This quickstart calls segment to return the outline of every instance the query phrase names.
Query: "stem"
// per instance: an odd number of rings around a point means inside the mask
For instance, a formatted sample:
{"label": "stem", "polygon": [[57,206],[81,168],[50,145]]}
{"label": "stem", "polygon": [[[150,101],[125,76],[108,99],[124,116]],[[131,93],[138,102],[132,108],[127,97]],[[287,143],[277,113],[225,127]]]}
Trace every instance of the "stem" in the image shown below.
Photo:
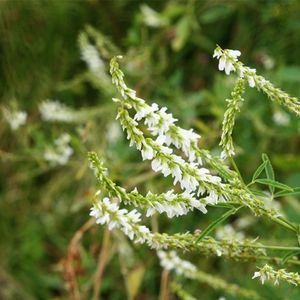
{"label": "stem", "polygon": [[257,248],[261,248],[274,250],[283,251],[300,251],[300,247],[286,246],[267,245],[261,245],[263,244],[257,245],[253,245],[249,244],[251,245],[247,245],[247,247]]}
{"label": "stem", "polygon": [[168,271],[164,269],[162,273],[161,278],[160,289],[159,300],[169,300],[169,273]]}
{"label": "stem", "polygon": [[99,256],[98,260],[98,264],[94,280],[94,285],[93,300],[97,300],[100,299],[100,295],[102,283],[103,274],[105,269],[106,263],[107,265],[109,255],[110,237],[110,233],[107,227],[105,227],[105,228],[102,247]]}
{"label": "stem", "polygon": [[233,158],[231,156],[230,159],[232,165],[234,169],[238,175],[238,176],[243,184],[245,185],[245,183],[237,166]]}

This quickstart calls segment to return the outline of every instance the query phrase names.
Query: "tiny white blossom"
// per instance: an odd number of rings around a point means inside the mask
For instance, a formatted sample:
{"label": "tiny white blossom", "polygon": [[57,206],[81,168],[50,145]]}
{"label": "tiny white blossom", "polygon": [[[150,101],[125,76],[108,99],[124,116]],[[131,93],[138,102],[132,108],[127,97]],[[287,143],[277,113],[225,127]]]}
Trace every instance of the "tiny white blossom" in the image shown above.
{"label": "tiny white blossom", "polygon": [[16,130],[21,126],[25,124],[27,119],[27,113],[23,111],[10,111],[7,109],[3,109],[3,113],[4,117],[12,130]]}
{"label": "tiny white blossom", "polygon": [[143,149],[142,147],[141,152],[143,160],[149,160],[153,159],[154,155],[155,155],[155,151],[150,147],[148,145],[144,144]]}
{"label": "tiny white blossom", "polygon": [[229,75],[231,71],[235,71],[235,68],[233,63],[237,61],[238,60],[237,57],[241,55],[241,52],[237,50],[226,50],[222,51],[219,47],[215,50],[213,57],[217,57],[218,60],[219,58],[219,63],[218,67],[220,71],[226,70],[225,71],[225,72],[228,76]]}

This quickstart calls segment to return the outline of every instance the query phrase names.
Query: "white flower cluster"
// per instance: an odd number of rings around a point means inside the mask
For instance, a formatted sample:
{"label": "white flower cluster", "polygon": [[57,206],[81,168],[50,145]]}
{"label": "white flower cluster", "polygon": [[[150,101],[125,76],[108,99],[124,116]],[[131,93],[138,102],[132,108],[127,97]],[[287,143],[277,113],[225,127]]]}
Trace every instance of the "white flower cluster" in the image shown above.
{"label": "white flower cluster", "polygon": [[277,270],[275,270],[270,266],[266,264],[264,267],[260,268],[260,270],[254,273],[254,275],[251,279],[259,278],[259,279],[263,285],[266,280],[272,280],[274,283],[274,285],[278,285],[280,280],[285,281],[292,284],[296,286],[300,284],[300,275],[297,273],[292,272],[288,272],[283,269]]}
{"label": "white flower cluster", "polygon": [[193,278],[197,271],[197,268],[193,264],[188,261],[183,260],[177,256],[176,252],[174,251],[166,252],[161,250],[157,252],[158,258],[159,256],[161,266],[165,269],[169,271],[175,270],[174,271],[179,275],[183,275],[190,278]]}
{"label": "white flower cluster", "polygon": [[[152,204],[147,210],[146,216],[148,217],[154,214],[155,211],[161,213],[165,212],[169,218],[173,218],[174,216],[178,216],[185,215],[194,208],[199,210],[206,215],[207,211],[206,206],[206,201],[197,200],[193,195],[187,192],[180,194],[174,194],[174,190],[169,190],[169,191],[158,196],[154,195],[149,191],[146,196]],[[163,201],[152,201],[150,200],[154,198],[163,199]]]}
{"label": "white flower cluster", "polygon": [[21,126],[25,124],[27,119],[27,113],[23,111],[11,111],[7,109],[4,108],[3,110],[3,114],[5,119],[8,123],[10,127],[12,130],[16,130]]}
{"label": "white flower cluster", "polygon": [[194,193],[198,196],[202,195],[206,193],[209,195],[206,198],[207,204],[215,204],[219,201],[224,201],[221,195],[221,191],[223,187],[220,177],[211,175],[208,169],[204,168],[199,168],[197,164],[187,162],[180,156],[173,154],[173,149],[162,145],[156,141],[148,138],[144,138],[142,131],[137,128],[137,122],[130,117],[127,111],[122,110],[118,115],[123,128],[123,129],[127,130],[127,136],[130,140],[130,145],[135,144],[136,146],[141,152],[143,159],[152,160],[151,165],[152,169],[156,172],[161,172],[165,177],[170,175],[174,179],[173,184],[179,183],[181,188],[188,193]]}
{"label": "white flower cluster", "polygon": [[214,52],[213,57],[216,57],[219,61],[219,65],[218,67],[220,71],[226,70],[225,71],[226,74],[229,75],[231,71],[238,71],[241,78],[246,78],[250,87],[255,87],[256,83],[256,70],[248,67],[246,67],[241,64],[237,64],[238,60],[238,58],[237,57],[241,55],[241,52],[237,50],[232,50],[228,49],[224,50],[219,47],[217,47]]}
{"label": "white flower cluster", "polygon": [[233,240],[231,241],[237,240],[241,241],[244,240],[245,236],[246,235],[242,232],[238,232],[234,229],[232,225],[228,224],[227,224],[222,227],[219,227],[216,231],[216,238],[219,240]]}
{"label": "white flower cluster", "polygon": [[[120,209],[118,204],[112,202],[109,198],[105,197],[101,202],[101,200],[95,203],[90,212],[90,216],[95,217],[97,224],[107,224],[109,230],[116,228],[120,229],[132,240],[136,243],[143,243],[151,238],[151,234],[149,229],[146,226],[137,224],[141,221],[141,214],[135,209],[130,211],[129,213],[127,209]],[[95,194],[98,196],[100,192],[99,191]]]}
{"label": "white flower cluster", "polygon": [[90,44],[88,44],[81,48],[81,56],[82,60],[86,63],[90,71],[96,74],[100,71],[102,74],[105,68],[105,65],[98,53],[98,51],[96,47]]}
{"label": "white flower cluster", "polygon": [[66,134],[62,134],[59,138],[55,140],[55,146],[52,148],[48,148],[44,153],[44,159],[54,165],[64,165],[68,162],[70,158],[73,153],[73,149],[69,146],[70,139],[71,141],[70,135],[65,133]]}
{"label": "white flower cluster", "polygon": [[170,190],[165,193],[158,194],[154,194],[150,191],[144,196],[138,192],[136,188],[129,193],[123,188],[114,183],[107,175],[107,169],[103,166],[103,162],[98,157],[96,153],[92,152],[89,155],[89,159],[91,163],[91,167],[95,172],[96,176],[104,189],[112,195],[116,197],[121,201],[142,208],[147,209],[147,218],[156,212],[161,213],[166,213],[169,218],[186,214],[194,209],[197,209],[204,213],[207,212],[206,206],[207,202],[206,199],[196,199],[192,194],[187,192],[179,193],[174,193],[174,190]]}
{"label": "white flower cluster", "polygon": [[[123,100],[113,99],[116,103],[126,103],[119,107],[119,112],[117,117],[120,121],[123,129],[127,131],[127,137],[130,141],[130,145],[135,145],[137,149],[141,151],[143,160],[152,160],[151,165],[152,169],[156,172],[160,172],[165,176],[172,176],[174,180],[173,184],[179,183],[182,190],[190,194],[194,193],[198,196],[206,194],[206,204],[215,204],[219,201],[224,201],[222,194],[224,186],[221,181],[220,177],[212,175],[208,169],[198,167],[202,162],[197,152],[198,147],[197,144],[199,136],[191,130],[186,130],[179,127],[174,124],[177,120],[169,113],[167,113],[165,107],[161,108],[155,103],[150,106],[142,99],[136,96],[136,92],[128,88],[123,79],[124,75],[120,69],[117,61],[118,57],[111,60],[111,67],[112,81],[121,93]],[[144,118],[144,123],[152,136],[157,136],[156,140],[144,137],[144,133],[138,128],[139,122]],[[171,145],[183,151],[188,160],[184,160],[181,156],[174,154]],[[133,108],[136,113],[132,119],[127,109]]]}
{"label": "white flower cluster", "polygon": [[225,72],[228,76],[229,75],[231,71],[235,71],[234,63],[238,61],[237,56],[238,58],[241,54],[241,52],[237,50],[232,50],[228,49],[223,51],[221,48],[217,47],[214,52],[213,57],[216,57],[219,61],[219,65],[218,67],[220,71],[226,70],[225,71]]}
{"label": "white flower cluster", "polygon": [[[195,151],[192,147],[193,145],[197,145],[200,136],[192,131],[194,129],[187,130],[179,127],[173,124],[178,120],[173,117],[172,113],[167,113],[167,108],[163,106],[160,110],[158,105],[154,102],[151,106],[147,105],[143,99],[138,98],[139,104],[135,106],[136,113],[134,119],[138,121],[144,119],[144,123],[147,127],[147,128],[153,136],[157,136],[156,142],[161,145],[165,144],[166,146],[174,145],[177,149],[181,149],[190,162],[194,162],[196,160],[196,156]],[[201,158],[197,163],[202,164]]]}
{"label": "white flower cluster", "polygon": [[53,121],[66,122],[70,122],[74,121],[74,113],[72,109],[57,100],[52,100],[48,99],[42,102],[41,102],[39,106],[39,110],[44,121]]}

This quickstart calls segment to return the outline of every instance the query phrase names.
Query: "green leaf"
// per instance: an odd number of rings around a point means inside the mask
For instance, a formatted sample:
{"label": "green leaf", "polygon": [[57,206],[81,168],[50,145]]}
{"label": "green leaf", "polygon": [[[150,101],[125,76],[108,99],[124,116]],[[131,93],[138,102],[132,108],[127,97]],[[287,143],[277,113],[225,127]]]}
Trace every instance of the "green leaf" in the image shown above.
{"label": "green leaf", "polygon": [[282,197],[295,195],[300,194],[300,187],[296,187],[298,188],[294,188],[293,191],[289,192],[283,191],[278,192],[274,195],[275,199],[277,197]]}
{"label": "green leaf", "polygon": [[283,190],[289,191],[292,192],[294,191],[293,188],[290,187],[282,183],[278,182],[274,180],[268,179],[256,179],[255,182],[258,183],[266,185],[273,188],[273,191],[276,188]]}
{"label": "green leaf", "polygon": [[[267,178],[274,181],[275,179],[274,171],[269,158],[267,155],[268,154],[263,153],[262,156],[262,160],[267,163],[266,164],[265,168],[267,177]],[[269,186],[269,188],[272,194],[274,193],[274,188],[273,186]]]}
{"label": "green leaf", "polygon": [[252,181],[256,181],[254,180],[257,179],[261,173],[265,168],[268,162],[269,161],[264,161],[257,169],[254,173],[252,179]]}
{"label": "green leaf", "polygon": [[239,207],[230,209],[230,210],[225,213],[220,217],[212,222],[199,236],[196,241],[196,243],[200,241],[201,240],[213,230],[220,224],[223,222],[232,215],[236,213],[242,206]]}

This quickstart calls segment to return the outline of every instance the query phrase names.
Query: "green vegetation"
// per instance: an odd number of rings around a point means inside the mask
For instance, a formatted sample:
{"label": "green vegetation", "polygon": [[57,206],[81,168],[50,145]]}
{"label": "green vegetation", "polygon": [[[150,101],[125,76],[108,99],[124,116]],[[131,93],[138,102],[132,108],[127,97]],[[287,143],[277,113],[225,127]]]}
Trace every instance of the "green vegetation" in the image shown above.
{"label": "green vegetation", "polygon": [[[4,0],[0,2],[0,89],[1,93],[0,146],[0,299],[94,299],[135,299],[220,299],[300,299],[300,289],[285,282],[299,282],[299,242],[300,196],[300,117],[284,108],[286,97],[272,99],[243,83],[236,85],[236,75],[218,72],[218,61],[212,57],[217,44],[226,49],[238,49],[242,53],[239,59],[290,95],[300,99],[300,18],[300,1],[252,1],[169,0],[165,1],[105,0],[72,1]],[[153,172],[149,162],[143,161],[138,151],[130,146],[115,117],[124,107],[110,99],[121,97],[112,83],[109,68],[110,60],[117,55],[123,55],[121,66],[128,84],[150,105],[154,102],[167,107],[182,128],[193,128],[200,136],[199,149],[207,149],[215,156],[221,155],[222,146],[233,141],[235,156],[226,160],[236,176],[242,176],[245,185],[269,210],[277,209],[283,214],[281,219],[257,217],[249,209],[234,202],[207,207],[207,215],[196,210],[186,215],[170,219],[165,215],[154,214],[151,218],[144,218],[146,210],[141,210],[143,222],[154,232],[166,233],[178,239],[178,248],[194,247],[192,252],[177,251],[180,257],[198,268],[187,276],[170,274],[166,266],[162,269],[155,251],[144,245],[132,243],[121,231],[110,231],[104,226],[97,226],[89,214],[98,188],[106,195],[90,168],[91,157],[97,162],[93,165],[111,186],[114,182],[132,210],[137,191],[146,196],[138,201],[155,201],[157,194],[167,193],[173,181]],[[262,279],[256,267],[272,273],[272,278],[263,285],[252,278],[254,273]],[[215,166],[220,176],[229,182],[232,175],[217,159]],[[297,107],[292,100],[286,106],[297,112]],[[228,252],[219,254],[218,247],[224,247]],[[120,121],[134,116],[124,113]],[[168,238],[157,233],[156,240]],[[244,255],[237,254],[241,246]],[[279,286],[272,283],[280,278]],[[187,235],[175,235],[189,231]],[[232,152],[232,143],[227,154]]]}

